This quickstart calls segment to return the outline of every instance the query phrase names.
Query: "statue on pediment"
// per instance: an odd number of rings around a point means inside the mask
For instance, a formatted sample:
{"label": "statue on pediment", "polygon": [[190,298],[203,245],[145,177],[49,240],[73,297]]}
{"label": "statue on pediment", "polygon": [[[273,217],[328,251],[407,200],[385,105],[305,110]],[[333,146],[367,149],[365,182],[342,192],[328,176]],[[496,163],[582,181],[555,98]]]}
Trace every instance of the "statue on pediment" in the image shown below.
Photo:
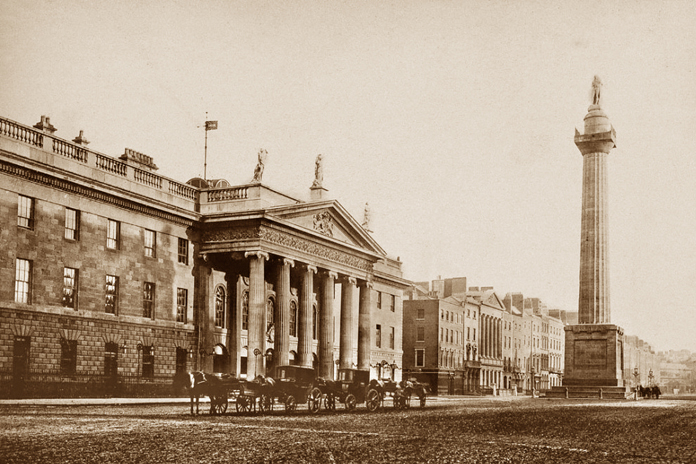
{"label": "statue on pediment", "polygon": [[316,159],[315,164],[315,178],[311,188],[322,188],[323,178],[323,163],[322,156],[323,155],[319,154]]}
{"label": "statue on pediment", "polygon": [[261,183],[264,170],[265,166],[265,162],[267,155],[267,151],[264,149],[260,149],[258,153],[258,161],[254,171],[254,175],[251,183]]}
{"label": "statue on pediment", "polygon": [[362,224],[363,229],[364,229],[369,232],[371,232],[370,226],[371,218],[371,210],[368,202],[365,203],[364,214],[364,218]]}

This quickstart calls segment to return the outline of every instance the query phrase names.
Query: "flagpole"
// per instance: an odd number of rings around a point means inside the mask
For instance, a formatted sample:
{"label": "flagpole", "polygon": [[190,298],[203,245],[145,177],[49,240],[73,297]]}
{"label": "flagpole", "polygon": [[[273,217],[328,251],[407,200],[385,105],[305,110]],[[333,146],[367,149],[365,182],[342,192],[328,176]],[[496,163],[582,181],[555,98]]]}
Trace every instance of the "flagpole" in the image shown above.
{"label": "flagpole", "polygon": [[204,180],[207,181],[207,134],[208,130],[207,123],[207,118],[208,112],[206,112],[206,120],[204,128],[205,136],[204,157]]}

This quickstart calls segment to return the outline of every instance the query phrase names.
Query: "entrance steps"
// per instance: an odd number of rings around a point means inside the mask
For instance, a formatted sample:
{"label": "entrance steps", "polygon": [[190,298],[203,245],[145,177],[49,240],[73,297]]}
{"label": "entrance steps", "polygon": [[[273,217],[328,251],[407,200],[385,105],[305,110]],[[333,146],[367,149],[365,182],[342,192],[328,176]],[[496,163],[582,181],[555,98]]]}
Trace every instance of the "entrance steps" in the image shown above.
{"label": "entrance steps", "polygon": [[626,387],[620,386],[555,386],[546,392],[546,398],[566,398],[570,399],[579,398],[610,399],[627,399],[632,395]]}

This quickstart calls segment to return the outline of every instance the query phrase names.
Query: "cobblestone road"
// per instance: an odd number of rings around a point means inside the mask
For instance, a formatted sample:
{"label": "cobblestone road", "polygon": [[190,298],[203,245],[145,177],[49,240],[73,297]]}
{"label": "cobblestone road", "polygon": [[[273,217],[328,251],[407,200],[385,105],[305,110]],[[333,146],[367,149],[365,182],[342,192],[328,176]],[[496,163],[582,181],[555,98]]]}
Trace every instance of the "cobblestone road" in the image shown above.
{"label": "cobblestone road", "polygon": [[372,463],[417,462],[447,463],[462,462],[600,462],[615,463],[696,462],[696,401],[669,399],[618,402],[569,400],[459,398],[431,401],[426,408],[396,412],[390,408],[370,414],[362,407],[352,414],[339,410],[332,414],[323,411],[315,416],[302,409],[290,416],[278,410],[265,416],[257,415],[189,416],[188,405],[76,406],[0,406],[0,461],[9,463],[40,462],[202,462]]}

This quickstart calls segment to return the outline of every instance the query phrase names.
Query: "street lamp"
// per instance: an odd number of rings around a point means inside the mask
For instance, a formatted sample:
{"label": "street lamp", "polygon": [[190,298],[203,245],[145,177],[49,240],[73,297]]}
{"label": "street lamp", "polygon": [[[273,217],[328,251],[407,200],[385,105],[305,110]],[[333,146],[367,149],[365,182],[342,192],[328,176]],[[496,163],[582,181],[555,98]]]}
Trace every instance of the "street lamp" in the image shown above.
{"label": "street lamp", "polygon": [[648,377],[649,381],[649,386],[652,387],[653,385],[654,379],[653,370],[651,369],[650,368]]}
{"label": "street lamp", "polygon": [[254,377],[255,379],[257,375],[258,357],[258,356],[262,354],[261,350],[259,348],[255,348],[253,354],[254,352],[255,358],[255,364]]}

